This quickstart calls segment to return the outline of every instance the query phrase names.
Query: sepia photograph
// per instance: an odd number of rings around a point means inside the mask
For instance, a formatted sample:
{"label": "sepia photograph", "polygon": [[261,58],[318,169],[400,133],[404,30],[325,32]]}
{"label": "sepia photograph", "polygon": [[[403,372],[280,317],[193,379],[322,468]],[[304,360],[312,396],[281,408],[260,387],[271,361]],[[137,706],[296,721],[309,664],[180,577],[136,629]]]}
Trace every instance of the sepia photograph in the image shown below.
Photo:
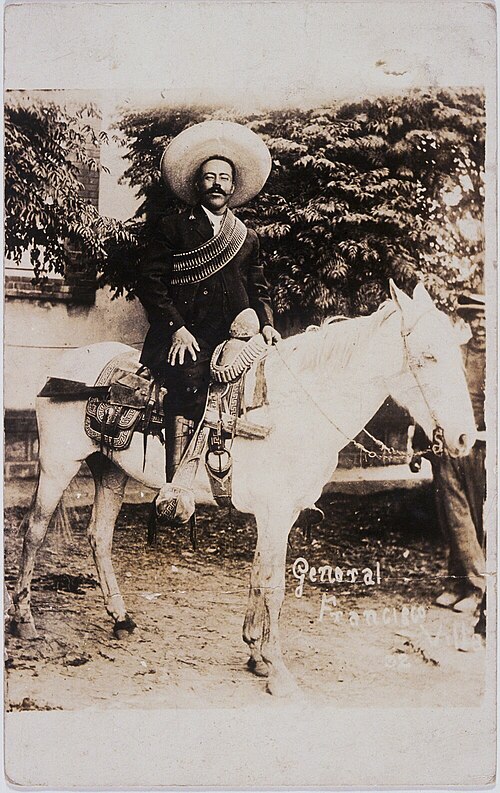
{"label": "sepia photograph", "polygon": [[492,788],[496,781],[497,359],[496,9],[493,3],[452,0],[330,0],[188,0],[100,2],[7,3],[4,15],[4,776],[7,784],[48,790],[185,788],[246,789]]}

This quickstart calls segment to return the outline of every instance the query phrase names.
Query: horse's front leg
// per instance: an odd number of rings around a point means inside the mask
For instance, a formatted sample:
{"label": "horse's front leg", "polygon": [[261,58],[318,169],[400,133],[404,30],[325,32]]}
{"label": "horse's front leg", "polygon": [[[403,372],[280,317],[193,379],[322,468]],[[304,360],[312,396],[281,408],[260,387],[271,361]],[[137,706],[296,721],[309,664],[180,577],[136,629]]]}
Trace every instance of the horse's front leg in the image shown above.
{"label": "horse's front leg", "polygon": [[267,691],[277,696],[287,696],[297,691],[297,684],[283,661],[279,630],[279,619],[285,592],[285,573],[287,542],[290,529],[296,516],[285,516],[274,513],[264,523],[257,519],[258,533],[255,568],[255,580],[261,593],[262,601],[262,631],[261,656],[268,669]]}
{"label": "horse's front leg", "polygon": [[250,657],[248,661],[248,668],[255,674],[259,676],[268,676],[268,668],[262,657],[261,648],[264,613],[264,604],[261,590],[259,584],[258,578],[260,567],[260,556],[258,550],[256,550],[254,556],[251,574],[248,605],[243,626],[243,639],[248,646],[250,651]]}
{"label": "horse's front leg", "polygon": [[117,638],[121,638],[133,632],[136,625],[127,612],[116,578],[111,558],[113,534],[116,521],[123,502],[125,486],[128,478],[126,474],[113,463],[98,452],[87,459],[87,463],[93,474],[95,483],[95,497],[91,519],[87,531],[107,612],[114,620],[114,633]]}

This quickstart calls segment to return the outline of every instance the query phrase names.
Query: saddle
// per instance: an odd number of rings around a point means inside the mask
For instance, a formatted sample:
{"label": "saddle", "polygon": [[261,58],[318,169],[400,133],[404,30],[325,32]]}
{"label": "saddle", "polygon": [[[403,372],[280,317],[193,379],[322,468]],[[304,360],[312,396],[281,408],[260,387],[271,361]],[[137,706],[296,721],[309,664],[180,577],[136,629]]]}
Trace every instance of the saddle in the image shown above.
{"label": "saddle", "polygon": [[96,387],[108,385],[108,393],[105,400],[91,397],[87,403],[85,421],[85,430],[88,436],[99,443],[101,451],[109,452],[126,450],[130,445],[134,432],[141,432],[144,437],[144,451],[143,470],[145,463],[148,435],[157,436],[164,445],[163,427],[164,419],[163,403],[168,391],[154,380],[149,370],[142,366],[138,371],[134,365],[129,353],[112,360],[100,374],[96,382]]}
{"label": "saddle", "polygon": [[[174,491],[169,508],[165,506],[160,514],[174,522],[179,522],[177,497],[179,492],[191,493],[191,488],[203,453],[214,497],[219,504],[231,504],[231,476],[232,464],[230,448],[235,436],[263,440],[269,433],[269,428],[247,421],[245,411],[267,403],[264,374],[266,343],[259,332],[248,338],[248,331],[258,319],[252,309],[246,309],[237,317],[230,329],[230,338],[215,349],[211,362],[211,381],[203,417],[184,454],[171,484]],[[144,440],[144,462],[145,466],[148,435],[156,436],[165,444],[163,433],[164,419],[163,403],[168,391],[156,381],[146,367],[138,367],[137,351],[128,351],[115,356],[102,370],[94,385],[60,378],[49,378],[38,396],[61,400],[72,399],[87,399],[85,418],[85,432],[99,447],[101,452],[109,456],[116,452],[128,449],[135,432],[143,433]],[[252,406],[245,406],[243,398],[246,373],[252,364],[261,357]]]}

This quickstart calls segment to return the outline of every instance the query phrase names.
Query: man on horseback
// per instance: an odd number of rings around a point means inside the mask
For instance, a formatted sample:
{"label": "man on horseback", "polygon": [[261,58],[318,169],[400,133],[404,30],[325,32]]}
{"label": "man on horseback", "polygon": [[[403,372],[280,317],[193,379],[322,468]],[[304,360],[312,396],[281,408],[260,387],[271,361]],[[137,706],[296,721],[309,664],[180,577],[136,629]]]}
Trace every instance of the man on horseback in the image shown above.
{"label": "man on horseback", "polygon": [[259,241],[256,233],[248,228],[232,213],[231,208],[244,204],[260,192],[270,172],[271,157],[263,141],[248,128],[231,122],[209,121],[189,127],[171,141],[164,152],[161,163],[163,179],[172,192],[191,208],[184,213],[161,218],[149,245],[141,267],[137,293],[146,311],[150,324],[140,360],[169,391],[165,406],[165,422],[167,453],[167,480],[171,480],[195,426],[202,417],[210,376],[210,360],[215,347],[228,337],[230,325],[242,309],[253,308],[256,314],[256,326],[252,332],[261,331],[268,344],[276,343],[281,335],[274,329],[269,290],[259,259]]}

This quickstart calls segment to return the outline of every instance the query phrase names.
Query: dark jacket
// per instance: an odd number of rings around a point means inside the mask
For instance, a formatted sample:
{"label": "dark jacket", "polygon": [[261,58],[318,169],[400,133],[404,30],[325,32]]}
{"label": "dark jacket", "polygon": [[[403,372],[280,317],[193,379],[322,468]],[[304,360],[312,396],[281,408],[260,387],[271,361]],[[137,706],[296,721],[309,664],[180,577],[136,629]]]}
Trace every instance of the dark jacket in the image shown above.
{"label": "dark jacket", "polygon": [[273,320],[268,285],[259,262],[259,241],[256,233],[249,229],[243,246],[233,259],[214,276],[195,284],[171,286],[170,281],[173,254],[196,249],[213,236],[212,227],[203,209],[199,206],[182,214],[165,217],[160,220],[154,233],[141,266],[137,294],[146,311],[150,325],[142,351],[141,362],[157,374],[164,368],[173,333],[184,325],[196,336],[203,336],[203,322],[212,304],[214,279],[221,279],[227,296],[228,321],[232,321],[241,310],[250,307],[256,311],[261,328],[266,324],[273,325]]}

